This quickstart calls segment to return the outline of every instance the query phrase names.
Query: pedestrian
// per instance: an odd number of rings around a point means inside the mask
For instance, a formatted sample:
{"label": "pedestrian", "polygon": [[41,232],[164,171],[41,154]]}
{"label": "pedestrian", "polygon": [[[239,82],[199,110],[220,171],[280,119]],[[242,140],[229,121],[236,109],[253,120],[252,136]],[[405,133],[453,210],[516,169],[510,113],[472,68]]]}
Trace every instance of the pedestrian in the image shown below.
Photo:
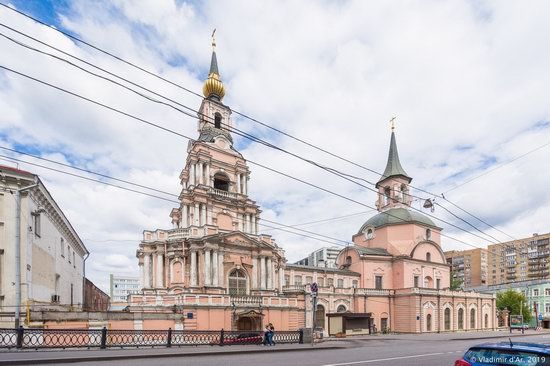
{"label": "pedestrian", "polygon": [[266,345],[270,345],[270,335],[271,331],[269,323],[265,328],[264,331],[264,335],[263,342],[262,342],[264,346]]}
{"label": "pedestrian", "polygon": [[274,333],[275,329],[272,323],[270,323],[268,324],[269,332],[269,345],[274,346],[275,344],[274,340],[273,342],[274,337]]}

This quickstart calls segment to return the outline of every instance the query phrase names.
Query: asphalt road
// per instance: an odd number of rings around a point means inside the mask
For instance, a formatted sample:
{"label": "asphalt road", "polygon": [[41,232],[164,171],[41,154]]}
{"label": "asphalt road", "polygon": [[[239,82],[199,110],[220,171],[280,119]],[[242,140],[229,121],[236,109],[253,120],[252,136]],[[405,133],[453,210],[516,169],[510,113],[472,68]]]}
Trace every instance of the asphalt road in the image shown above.
{"label": "asphalt road", "polygon": [[[391,338],[384,338],[368,337],[360,339],[352,339],[337,342],[341,345],[346,345],[347,349],[319,350],[307,350],[296,352],[273,352],[227,355],[219,355],[191,357],[184,356],[152,359],[140,359],[88,362],[78,362],[78,366],[96,366],[100,365],[135,366],[143,365],[168,366],[172,365],[183,366],[191,365],[218,366],[229,366],[233,365],[246,366],[282,365],[327,366],[377,365],[384,366],[435,366],[454,365],[454,361],[462,356],[466,349],[473,345],[487,342],[508,341],[507,335],[503,333],[500,339],[464,339],[452,340],[453,335],[422,336],[422,335]],[[515,342],[523,341],[541,343],[550,343],[550,334],[538,334],[511,338]]]}

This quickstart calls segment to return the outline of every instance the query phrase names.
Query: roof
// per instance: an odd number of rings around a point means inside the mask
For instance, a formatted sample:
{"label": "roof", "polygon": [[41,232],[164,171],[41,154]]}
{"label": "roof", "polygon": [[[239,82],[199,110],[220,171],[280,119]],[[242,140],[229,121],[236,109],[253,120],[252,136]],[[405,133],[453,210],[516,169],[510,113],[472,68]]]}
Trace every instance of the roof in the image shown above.
{"label": "roof", "polygon": [[358,233],[362,233],[369,227],[378,228],[389,225],[410,224],[412,223],[435,228],[438,228],[430,218],[421,213],[402,208],[393,208],[377,214],[366,221],[361,227]]}
{"label": "roof", "polygon": [[409,182],[413,179],[408,176],[401,165],[399,158],[397,146],[396,144],[395,133],[392,131],[391,135],[390,146],[386,167],[380,179],[376,185],[378,188],[378,184],[383,181],[390,177],[399,176],[406,178]]}
{"label": "roof", "polygon": [[550,355],[550,345],[546,344],[531,343],[523,342],[512,342],[512,346],[509,342],[500,342],[496,343],[486,343],[474,346],[469,349],[484,349],[509,350],[523,351],[543,353]]}
{"label": "roof", "polygon": [[17,173],[22,174],[33,176],[35,176],[36,175],[32,173],[27,171],[12,167],[4,165],[0,165],[0,172],[3,171],[9,171]]}
{"label": "roof", "polygon": [[217,61],[216,52],[214,51],[212,52],[210,68],[209,73],[212,74],[217,74],[219,75],[218,65]]}
{"label": "roof", "polygon": [[302,269],[316,271],[338,272],[339,273],[351,275],[360,275],[359,273],[344,269],[329,267],[312,266],[306,265],[291,264],[287,264],[286,267],[289,268]]}
{"label": "roof", "polygon": [[359,246],[353,246],[349,248],[351,248],[355,249],[359,254],[366,255],[391,256],[391,254],[384,248],[367,248]]}

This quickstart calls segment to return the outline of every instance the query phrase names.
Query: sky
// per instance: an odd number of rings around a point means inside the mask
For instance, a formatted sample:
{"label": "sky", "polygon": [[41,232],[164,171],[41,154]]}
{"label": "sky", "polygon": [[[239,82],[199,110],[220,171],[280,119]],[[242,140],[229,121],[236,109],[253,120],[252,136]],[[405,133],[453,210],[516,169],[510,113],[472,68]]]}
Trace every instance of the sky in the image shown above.
{"label": "sky", "polygon": [[[134,63],[199,94],[208,71],[211,52],[210,35],[215,27],[219,69],[226,88],[226,106],[377,172],[385,168],[390,138],[389,119],[397,116],[395,132],[402,166],[413,179],[411,185],[444,197],[490,224],[491,228],[438,197],[436,201],[492,237],[485,240],[434,219],[447,235],[470,244],[443,237],[443,250],[485,247],[493,240],[504,241],[550,231],[550,195],[548,191],[550,144],[550,49],[548,45],[550,3],[546,1],[238,1],[105,0],[58,1],[0,0],[42,21]],[[0,69],[0,145],[177,194],[181,191],[178,176],[185,163],[188,141]],[[19,167],[39,174],[91,253],[86,265],[86,276],[107,292],[110,273],[138,276],[136,252],[143,230],[172,227],[169,214],[175,204],[19,163]],[[252,165],[249,195],[261,205],[263,218],[290,225],[344,216],[348,217],[302,226],[306,230],[347,241],[375,211]],[[0,65],[22,72],[193,137],[198,136],[196,119],[145,99],[51,57],[41,55],[0,36]],[[0,6],[0,22],[198,110],[201,98],[133,68]],[[236,148],[246,157],[373,207],[375,193],[279,152],[234,136]],[[237,127],[297,154],[371,182],[380,179],[377,174],[334,158],[235,114],[232,119]],[[289,263],[328,243],[263,227],[285,251]],[[437,205],[432,215],[484,236]],[[0,25],[0,33],[38,49],[47,48]],[[412,193],[423,198],[434,197],[414,188]],[[35,161],[3,150],[0,154]],[[0,159],[0,164],[15,166],[14,162]],[[421,209],[423,200],[415,200],[414,207]]]}

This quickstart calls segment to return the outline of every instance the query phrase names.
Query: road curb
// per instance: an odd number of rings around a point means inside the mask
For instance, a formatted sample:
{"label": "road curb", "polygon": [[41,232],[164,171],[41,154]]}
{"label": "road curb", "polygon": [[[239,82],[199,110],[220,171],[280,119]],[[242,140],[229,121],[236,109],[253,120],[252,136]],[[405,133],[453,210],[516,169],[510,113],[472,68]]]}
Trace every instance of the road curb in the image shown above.
{"label": "road curb", "polygon": [[0,366],[9,365],[35,365],[40,364],[92,362],[112,361],[130,359],[158,358],[181,357],[196,357],[205,356],[228,355],[233,355],[255,353],[288,352],[292,352],[318,350],[325,350],[344,349],[348,347],[334,345],[336,346],[317,347],[291,348],[287,349],[281,348],[252,349],[248,350],[234,350],[207,352],[177,353],[172,352],[168,353],[134,354],[122,354],[115,355],[101,354],[83,357],[63,357],[32,359],[22,359],[0,360]]}

